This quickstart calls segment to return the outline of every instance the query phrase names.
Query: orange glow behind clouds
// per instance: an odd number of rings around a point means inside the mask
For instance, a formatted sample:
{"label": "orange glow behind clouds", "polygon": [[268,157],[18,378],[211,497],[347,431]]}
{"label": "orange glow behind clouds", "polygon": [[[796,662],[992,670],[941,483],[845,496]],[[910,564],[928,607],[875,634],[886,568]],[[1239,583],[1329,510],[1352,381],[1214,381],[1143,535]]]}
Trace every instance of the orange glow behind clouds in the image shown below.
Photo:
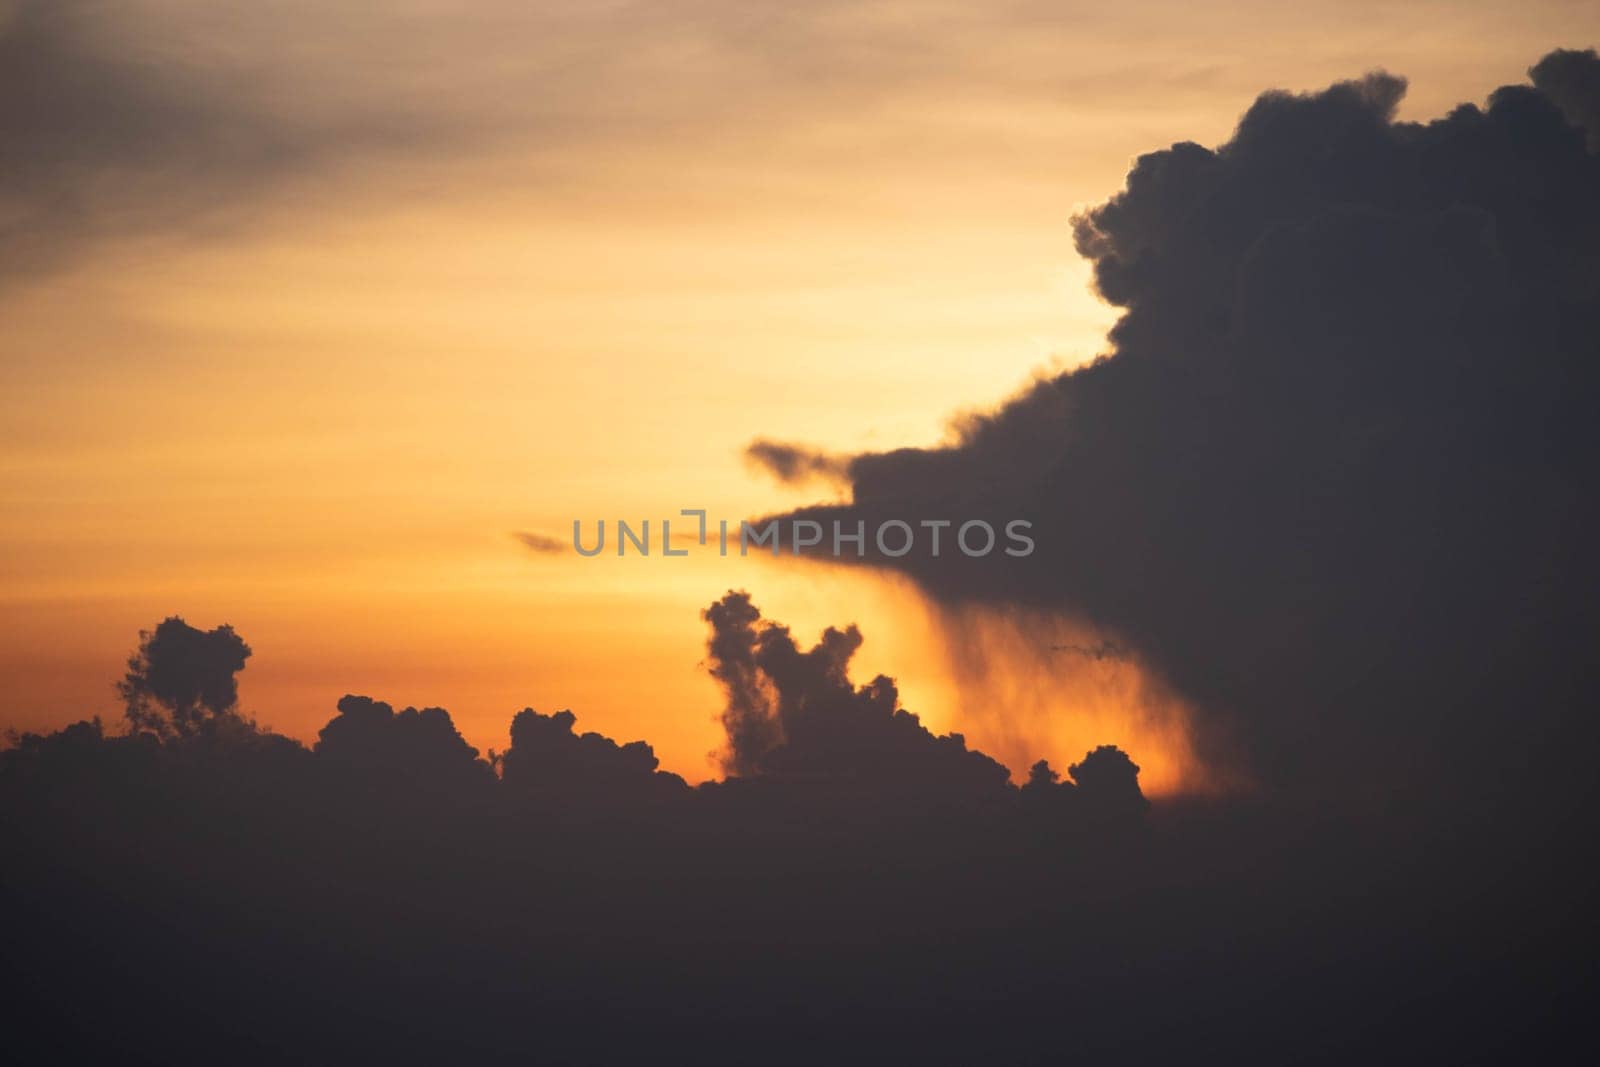
{"label": "orange glow behind clouds", "polygon": [[1042,755],[1061,771],[1093,743],[1124,745],[1154,792],[1203,785],[1181,707],[1137,662],[1062,656],[1074,627],[986,618],[943,619],[896,582],[849,569],[711,559],[590,560],[530,554],[512,531],[569,532],[572,519],[659,518],[693,506],[733,520],[807,502],[752,478],[739,451],[758,435],[845,452],[935,443],[950,412],[997,402],[1044,362],[1073,365],[1100,353],[1115,312],[1093,298],[1067,226],[1075,208],[1114,194],[1135,154],[1187,138],[1216,144],[1261,88],[1309,89],[1383,65],[1414,79],[1405,117],[1427,118],[1512,80],[1551,46],[1590,44],[1600,25],[1592,3],[1358,5],[1127,3],[1100,7],[862,3],[761,18],[741,6],[482,3],[473,13],[422,1],[223,10],[190,0],[130,1],[121,19],[149,18],[136,42],[105,29],[107,47],[193,48],[194,69],[224,69],[249,55],[249,78],[221,80],[289,121],[332,130],[350,116],[379,115],[380,148],[257,190],[202,227],[118,229],[49,273],[0,280],[0,725],[35,730],[117,710],[110,689],[141,629],[175,613],[202,627],[230,621],[256,650],[240,682],[245,711],[309,740],[345,692],[449,709],[475,745],[501,747],[515,710],[573,708],[582,728],[654,743],[666,766],[693,780],[711,775],[720,696],[704,673],[702,607],[736,586],[807,641],[826,625],[858,622],[866,638],[853,674],[896,676],[908,706],[936,730],[959,729],[1021,774]]}
{"label": "orange glow behind clouds", "polygon": [[1055,615],[967,608],[938,612],[949,664],[947,690],[958,702],[954,717],[972,745],[1004,762],[1020,783],[1035,760],[1045,759],[1065,778],[1069,767],[1097,745],[1112,743],[1130,754],[1141,768],[1140,783],[1148,795],[1219,792],[1237,785],[1232,768],[1206,766],[1197,750],[1195,710],[1161,681],[1159,675],[1131,648],[1096,628]]}

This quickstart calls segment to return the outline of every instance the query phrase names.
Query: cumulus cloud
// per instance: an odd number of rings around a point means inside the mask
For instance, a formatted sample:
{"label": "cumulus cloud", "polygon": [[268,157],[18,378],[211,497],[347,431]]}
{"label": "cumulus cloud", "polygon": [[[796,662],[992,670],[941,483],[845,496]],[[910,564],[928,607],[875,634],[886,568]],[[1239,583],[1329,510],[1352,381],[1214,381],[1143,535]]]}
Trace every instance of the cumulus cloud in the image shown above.
{"label": "cumulus cloud", "polygon": [[764,620],[746,592],[730,592],[707,609],[704,616],[712,627],[709,670],[724,687],[726,702],[723,716],[728,742],[722,762],[732,774],[817,781],[840,780],[874,783],[891,790],[908,789],[951,797],[999,793],[1008,788],[1008,771],[1003,765],[967,747],[961,734],[936,736],[902,706],[893,680],[881,675],[856,688],[848,677],[848,664],[863,640],[854,624],[842,630],[830,626],[812,648],[802,651],[786,626]]}
{"label": "cumulus cloud", "polygon": [[1596,578],[1598,432],[1591,412],[1600,396],[1600,162],[1590,140],[1600,57],[1566,51],[1535,67],[1535,86],[1509,86],[1426,125],[1394,120],[1405,81],[1381,72],[1310,94],[1266,93],[1246,112],[1229,142],[1212,149],[1185,142],[1138,158],[1121,193],[1078,217],[1073,232],[1104,299],[1124,309],[1103,359],[1036,384],[998,410],[966,421],[950,446],[853,456],[850,504],[794,512],[825,523],[941,515],[1033,522],[1038,551],[1024,559],[971,559],[922,551],[867,563],[905,571],[940,602],[1068,610],[1121,634],[1205,712],[1234,721],[1256,773],[1281,788],[1341,787],[1357,765],[1365,779],[1392,784],[1413,775],[1481,773],[1510,732],[1531,730],[1541,751],[1582,736],[1585,649],[1599,636],[1586,603]]}
{"label": "cumulus cloud", "polygon": [[555,806],[565,804],[588,810],[596,806],[633,806],[657,802],[680,795],[687,788],[681,777],[659,770],[659,761],[650,745],[640,740],[620,745],[595,731],[578,734],[573,728],[577,718],[569,709],[547,716],[527,707],[513,718],[510,728],[511,746],[502,759],[502,778],[507,789],[522,797],[541,798]]}
{"label": "cumulus cloud", "polygon": [[489,765],[479,758],[478,750],[463,739],[446,710],[435,707],[420,709],[409,707],[396,712],[391,705],[365,696],[347,695],[338,701],[338,714],[323,727],[313,750],[321,762],[346,774],[352,781],[382,783],[406,782],[417,796],[435,796],[486,784],[492,777]]}
{"label": "cumulus cloud", "polygon": [[193,736],[237,711],[237,675],[252,651],[230,626],[223,625],[208,631],[199,630],[173,615],[150,631],[142,632],[139,648],[129,659],[127,672],[117,686],[129,725],[137,730],[149,730],[159,735]]}
{"label": "cumulus cloud", "polygon": [[1563,50],[1551,52],[1530,70],[1531,79],[1541,92],[1561,108],[1568,121],[1586,131],[1591,151],[1600,151],[1600,63],[1596,63],[1596,52],[1592,50]]}

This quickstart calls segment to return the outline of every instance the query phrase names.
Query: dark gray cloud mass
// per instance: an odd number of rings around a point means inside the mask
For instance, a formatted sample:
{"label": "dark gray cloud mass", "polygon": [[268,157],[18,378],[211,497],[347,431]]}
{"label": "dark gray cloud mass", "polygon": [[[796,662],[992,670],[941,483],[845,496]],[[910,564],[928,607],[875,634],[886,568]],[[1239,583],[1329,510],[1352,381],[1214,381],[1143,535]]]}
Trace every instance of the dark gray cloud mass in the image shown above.
{"label": "dark gray cloud mass", "polygon": [[116,687],[130,723],[164,736],[192,736],[237,711],[237,683],[235,677],[252,653],[248,645],[226,624],[205,632],[189,625],[181,617],[171,616],[150,631],[142,632],[139,648],[129,659],[127,672]]}
{"label": "dark gray cloud mass", "polygon": [[578,802],[590,813],[596,805],[643,804],[676,798],[688,789],[685,782],[676,775],[658,770],[659,764],[652,747],[641,740],[620,744],[596,732],[576,733],[576,716],[568,709],[547,716],[527,707],[513,718],[510,728],[511,746],[502,759],[503,780],[508,790],[523,798],[546,802],[553,809]]}
{"label": "dark gray cloud mass", "polygon": [[726,699],[722,720],[728,738],[723,760],[725,770],[734,775],[760,775],[831,783],[831,788],[843,788],[847,782],[874,783],[889,790],[910,790],[921,796],[979,797],[1005,790],[1009,774],[1005,766],[966,746],[961,734],[936,736],[923,726],[917,716],[901,707],[895,682],[882,675],[857,688],[848,679],[849,662],[863,641],[858,627],[827,628],[815,646],[803,651],[786,626],[763,619],[747,593],[736,590],[709,607],[703,615],[713,630],[709,644],[710,672],[724,688]]}
{"label": "dark gray cloud mass", "polygon": [[1100,361],[1036,384],[994,413],[970,421],[952,446],[858,455],[850,461],[853,503],[794,513],[827,522],[936,516],[1033,520],[1038,551],[1021,560],[913,553],[868,563],[903,570],[944,603],[1020,604],[1082,613],[1124,636],[1245,745],[1254,773],[1275,786],[1340,785],[1347,796],[1371,782],[1435,775],[1495,776],[1507,750],[1532,770],[1567,745],[1588,740],[1595,620],[1600,323],[1600,162],[1592,140],[1600,97],[1600,59],[1592,52],[1556,52],[1534,68],[1535,86],[1510,86],[1427,125],[1393,120],[1406,83],[1380,72],[1309,95],[1266,93],[1246,112],[1231,141],[1213,150],[1186,142],[1139,158],[1121,193],[1075,219],[1074,236],[1104,298],[1125,310]]}
{"label": "dark gray cloud mass", "polygon": [[1586,130],[1591,151],[1600,151],[1600,65],[1595,62],[1594,51],[1562,50],[1551,52],[1529,71],[1535,85],[1561,109],[1569,122]]}
{"label": "dark gray cloud mass", "polygon": [[325,763],[351,778],[404,782],[414,794],[425,799],[485,784],[493,778],[488,765],[478,758],[478,751],[462,738],[447,711],[436,707],[419,709],[408,707],[396,712],[390,704],[359,695],[346,695],[337,702],[338,714],[320,730],[314,752]]}
{"label": "dark gray cloud mass", "polygon": [[[1035,1063],[1059,1061],[1063,1037],[1092,1057],[1162,1063],[1219,1048],[1226,1063],[1281,1064],[1286,1049],[1332,1060],[1557,1061],[1591,1032],[1593,875],[1580,868],[1588,834],[1529,849],[1556,812],[1519,810],[1487,851],[1481,823],[1453,836],[1380,810],[1367,817],[1252,798],[1147,804],[1130,754],[1099,745],[1059,774],[1041,760],[1017,789],[995,761],[922,727],[884,677],[854,688],[845,674],[860,632],[830,627],[809,651],[735,591],[709,607],[711,664],[728,685],[729,718],[771,720],[771,734],[729,734],[746,775],[693,787],[660,771],[650,745],[576,732],[573,713],[518,712],[505,756],[480,759],[443,708],[406,708],[347,694],[311,750],[229,712],[245,646],[229,626],[201,632],[171,618],[140,645],[164,706],[200,701],[223,709],[186,730],[151,730],[132,707],[126,731],[92,720],[0,747],[0,900],[4,959],[30,977],[9,1002],[8,1035],[105,1059],[148,1048],[170,1063],[214,1063],[217,1048],[240,1049],[240,1061],[435,1063],[454,1054],[485,1063],[639,1063],[700,1040],[706,1063],[796,1063]],[[1442,799],[1470,806],[1468,790]]]}

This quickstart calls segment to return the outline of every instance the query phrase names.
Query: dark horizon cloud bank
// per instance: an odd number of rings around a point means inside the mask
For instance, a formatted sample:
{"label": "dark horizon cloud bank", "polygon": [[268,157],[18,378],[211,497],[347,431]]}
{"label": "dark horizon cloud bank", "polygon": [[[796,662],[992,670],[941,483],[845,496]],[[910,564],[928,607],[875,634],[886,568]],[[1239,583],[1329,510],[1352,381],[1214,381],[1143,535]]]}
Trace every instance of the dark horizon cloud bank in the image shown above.
{"label": "dark horizon cloud bank", "polygon": [[1073,232],[1103,298],[1125,310],[1096,363],[1040,381],[996,411],[965,420],[953,445],[849,456],[852,502],[792,512],[825,525],[955,515],[1032,521],[1039,549],[1027,559],[973,559],[918,550],[896,560],[869,553],[868,565],[901,571],[952,612],[975,608],[1058,611],[1090,620],[1146,657],[1197,710],[1198,743],[1272,787],[1332,798],[1428,781],[1490,781],[1514,760],[1545,788],[1557,781],[1537,768],[1593,740],[1597,501],[1600,442],[1600,160],[1593,147],[1600,105],[1600,57],[1563,50],[1533,67],[1533,85],[1508,86],[1426,125],[1393,120],[1406,82],[1381,72],[1310,94],[1265,93],[1244,115],[1230,142],[1213,149],[1186,142],[1139,158],[1122,193],[1076,218]]}
{"label": "dark horizon cloud bank", "polygon": [[[507,751],[480,756],[441,707],[408,708],[347,694],[309,749],[240,715],[236,679],[250,650],[228,625],[202,631],[173,616],[142,635],[123,684],[127,718],[120,728],[86,720],[47,735],[23,734],[0,753],[0,845],[9,859],[0,904],[28,922],[0,924],[0,948],[33,978],[9,1034],[52,1032],[54,1046],[184,1062],[225,1040],[241,1062],[347,1062],[355,1048],[393,1063],[435,1061],[445,1048],[508,1063],[535,1054],[568,1062],[637,1058],[659,1043],[703,1036],[712,1023],[740,1058],[797,995],[847,1017],[857,1012],[834,988],[841,980],[872,991],[873,1012],[856,1020],[862,1040],[884,1042],[922,1012],[927,986],[891,959],[888,975],[857,971],[834,954],[873,953],[880,936],[913,945],[937,921],[948,966],[1027,967],[1029,958],[995,935],[984,898],[997,890],[1017,909],[1064,890],[1088,903],[1109,890],[1058,866],[1069,856],[1132,856],[1147,829],[1138,765],[1114,746],[1095,747],[1060,775],[1041,760],[1019,789],[1001,766],[952,737],[934,737],[903,709],[888,678],[853,689],[845,671],[861,634],[829,628],[814,650],[802,653],[782,625],[762,620],[747,594],[732,591],[708,608],[710,668],[728,695],[729,778],[694,787],[660,770],[651,746],[577,731],[572,711],[516,713]],[[787,1063],[840,1038],[832,1028],[821,1046],[795,1032],[762,1060]],[[182,986],[186,1019],[178,1022],[155,1006]],[[93,1024],[62,1029],[80,1003],[97,1005]],[[995,1036],[975,1030],[958,1037],[960,1048],[994,1047]],[[938,1056],[927,1035],[906,1033],[895,1044]],[[748,721],[771,720],[759,746]]]}
{"label": "dark horizon cloud bank", "polygon": [[832,628],[807,652],[738,591],[708,607],[710,670],[724,685],[730,757],[742,773],[694,788],[659,770],[650,745],[577,732],[572,712],[516,714],[508,751],[479,756],[443,708],[403,708],[348,694],[310,749],[242,718],[233,696],[249,647],[227,626],[204,632],[171,617],[145,635],[126,676],[127,730],[86,721],[0,750],[0,846],[7,858],[0,949],[30,979],[9,1002],[8,1035],[64,1052],[204,1063],[226,1046],[235,1062],[431,1062],[467,1055],[480,1062],[629,1062],[699,1042],[703,1062],[842,1062],[1055,1062],[1066,1032],[1076,1052],[1154,1063],[1205,1048],[1234,1062],[1281,1063],[1287,1048],[1333,1062],[1399,1056],[1545,1055],[1590,1037],[1579,981],[1593,959],[1570,923],[1591,893],[1513,858],[1485,868],[1479,841],[1419,838],[1411,821],[1240,802],[1146,804],[1134,760],[1113,746],[1094,747],[1062,775],[1040,760],[1019,789],[993,760],[922,728],[883,677],[853,688],[844,672],[861,634]]}

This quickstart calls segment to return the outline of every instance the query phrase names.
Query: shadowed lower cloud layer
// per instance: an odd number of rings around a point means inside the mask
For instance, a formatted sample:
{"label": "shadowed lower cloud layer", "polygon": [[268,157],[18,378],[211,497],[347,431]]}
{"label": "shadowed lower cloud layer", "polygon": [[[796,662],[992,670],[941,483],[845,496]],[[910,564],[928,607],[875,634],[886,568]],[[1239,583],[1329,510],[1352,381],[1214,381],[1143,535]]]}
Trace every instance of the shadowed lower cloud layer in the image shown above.
{"label": "shadowed lower cloud layer", "polygon": [[1212,150],[1189,142],[1140,157],[1120,194],[1076,219],[1076,239],[1104,298],[1125,309],[1101,361],[1038,383],[997,411],[968,419],[949,446],[850,457],[851,502],[792,513],[828,524],[935,518],[1031,519],[1039,550],[1025,559],[869,555],[869,565],[903,570],[956,617],[974,605],[1069,613],[1120,634],[1201,712],[1196,739],[1206,760],[1241,751],[1249,773],[1281,787],[1341,793],[1351,776],[1370,783],[1490,775],[1510,751],[1530,766],[1591,738],[1596,568],[1600,303],[1600,159],[1594,151],[1600,63],[1594,52],[1558,52],[1533,68],[1534,85],[1512,85],[1427,125],[1393,120],[1406,83],[1382,72],[1307,95],[1266,93],[1246,112],[1230,141]]}
{"label": "shadowed lower cloud layer", "polygon": [[[528,1062],[643,1062],[692,1046],[695,1062],[854,1063],[1056,1062],[1066,1032],[1075,1053],[1152,1062],[1182,1059],[1200,1043],[1234,1063],[1281,1063],[1287,1048],[1342,1062],[1408,1056],[1551,1058],[1588,1034],[1589,944],[1574,935],[1593,898],[1568,849],[1543,849],[1539,806],[1497,805],[1497,823],[1450,835],[1410,807],[1355,817],[1333,805],[1261,805],[1257,797],[1147,805],[1134,762],[1116,748],[1096,747],[1059,774],[1041,760],[1020,787],[958,735],[935,736],[901,708],[887,678],[854,688],[843,673],[860,633],[833,629],[805,652],[738,592],[710,606],[710,667],[727,691],[728,756],[742,775],[692,788],[660,770],[650,745],[576,732],[573,713],[518,712],[507,752],[480,758],[443,708],[403,708],[348,694],[310,749],[240,718],[232,698],[246,647],[227,626],[203,633],[172,617],[147,634],[128,665],[126,733],[85,721],[0,751],[0,847],[7,858],[0,947],[31,978],[11,997],[10,1037],[88,1056],[210,1063],[221,1046],[235,1062]],[[1114,643],[1063,645],[1070,654],[1116,660]],[[1472,816],[1474,797],[1440,797]]]}

